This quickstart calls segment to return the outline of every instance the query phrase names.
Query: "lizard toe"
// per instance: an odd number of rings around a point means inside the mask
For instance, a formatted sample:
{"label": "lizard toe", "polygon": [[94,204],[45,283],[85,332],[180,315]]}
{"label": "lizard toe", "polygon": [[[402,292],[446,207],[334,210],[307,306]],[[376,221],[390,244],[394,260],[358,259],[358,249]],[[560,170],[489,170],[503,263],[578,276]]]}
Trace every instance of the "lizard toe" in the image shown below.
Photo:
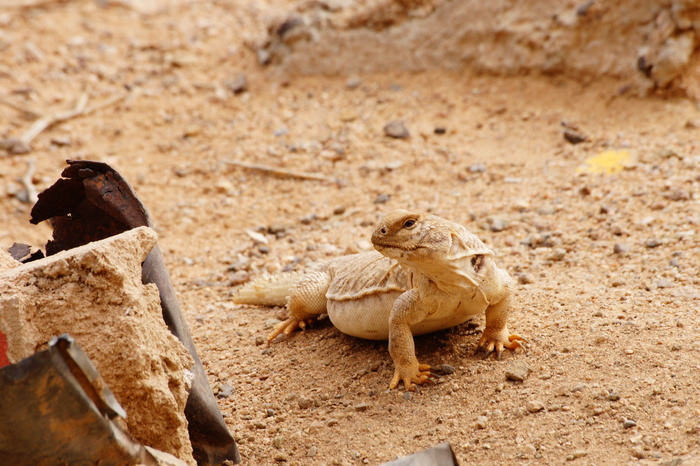
{"label": "lizard toe", "polygon": [[414,364],[416,365],[402,366],[397,366],[389,388],[392,389],[396,388],[400,382],[402,382],[406,390],[413,391],[416,389],[415,384],[421,384],[433,382],[430,378],[431,374],[431,366],[424,364]]}

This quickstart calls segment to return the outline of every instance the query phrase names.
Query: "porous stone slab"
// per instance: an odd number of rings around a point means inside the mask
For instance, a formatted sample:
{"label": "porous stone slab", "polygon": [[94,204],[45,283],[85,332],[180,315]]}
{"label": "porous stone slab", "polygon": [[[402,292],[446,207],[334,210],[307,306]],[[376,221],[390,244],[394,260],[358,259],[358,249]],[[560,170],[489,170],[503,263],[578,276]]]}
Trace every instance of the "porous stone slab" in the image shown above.
{"label": "porous stone slab", "polygon": [[186,349],[168,329],[162,317],[158,290],[154,284],[144,285],[141,280],[141,264],[156,242],[158,235],[149,227],[140,227],[112,237],[25,264],[12,264],[3,259],[0,265],[0,331],[6,335],[8,343],[7,356],[14,363],[46,347],[53,336],[69,333],[85,351],[127,413],[126,426],[133,438],[144,444],[171,454],[194,465],[184,410],[192,380],[191,368],[194,362]]}

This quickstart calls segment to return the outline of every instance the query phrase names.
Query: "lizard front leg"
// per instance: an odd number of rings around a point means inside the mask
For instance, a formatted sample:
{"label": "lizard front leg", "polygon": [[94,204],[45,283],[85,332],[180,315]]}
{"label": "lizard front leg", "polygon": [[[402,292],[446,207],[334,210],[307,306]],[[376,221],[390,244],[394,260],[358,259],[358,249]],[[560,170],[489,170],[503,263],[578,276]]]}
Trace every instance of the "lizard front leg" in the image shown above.
{"label": "lizard front leg", "polygon": [[272,341],[282,333],[288,335],[298,328],[305,329],[307,325],[311,323],[319,316],[327,312],[326,308],[327,302],[326,293],[330,285],[330,275],[326,272],[320,271],[307,273],[291,288],[287,303],[287,308],[289,312],[289,317],[284,321],[277,325],[268,337],[268,343]]}
{"label": "lizard front leg", "polygon": [[511,305],[509,294],[497,303],[489,305],[485,312],[485,327],[481,338],[477,347],[476,354],[484,359],[495,352],[499,361],[505,348],[513,350],[524,347],[521,342],[525,342],[525,339],[518,335],[509,333],[506,324]]}
{"label": "lizard front leg", "polygon": [[395,365],[395,373],[390,383],[390,389],[396,388],[399,382],[403,382],[405,389],[413,391],[416,384],[422,384],[429,381],[430,369],[429,365],[419,363],[415,354],[415,346],[410,326],[423,320],[429,313],[429,306],[420,301],[420,295],[417,289],[412,289],[399,296],[394,303],[389,322],[389,351]]}

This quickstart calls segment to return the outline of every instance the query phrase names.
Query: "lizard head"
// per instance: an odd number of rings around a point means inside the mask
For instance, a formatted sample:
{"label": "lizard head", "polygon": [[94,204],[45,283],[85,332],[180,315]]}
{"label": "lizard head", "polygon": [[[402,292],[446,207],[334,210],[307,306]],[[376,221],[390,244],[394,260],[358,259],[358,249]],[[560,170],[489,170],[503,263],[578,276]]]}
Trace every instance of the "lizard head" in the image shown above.
{"label": "lizard head", "polygon": [[433,260],[444,258],[448,255],[452,245],[453,224],[439,217],[403,210],[397,210],[387,214],[379,223],[372,236],[371,240],[376,250],[388,257],[401,261],[417,262]]}

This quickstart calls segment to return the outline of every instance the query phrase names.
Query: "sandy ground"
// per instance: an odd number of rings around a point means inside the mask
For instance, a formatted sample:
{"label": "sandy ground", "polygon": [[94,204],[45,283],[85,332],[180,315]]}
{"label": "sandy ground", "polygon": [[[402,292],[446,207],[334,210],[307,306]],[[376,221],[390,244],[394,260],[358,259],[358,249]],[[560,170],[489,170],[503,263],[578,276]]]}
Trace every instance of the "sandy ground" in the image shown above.
{"label": "sandy ground", "polygon": [[[124,7],[100,8],[96,2],[84,0],[26,9],[0,8],[0,87],[3,101],[43,114],[72,109],[83,91],[89,97],[88,108],[126,93],[124,100],[45,130],[33,142],[30,154],[0,155],[0,243],[7,247],[15,240],[41,247],[51,234],[48,225],[30,226],[26,186],[20,181],[33,164],[32,182],[40,191],[55,181],[69,157],[110,162],[132,184],[154,218],[161,245],[200,353],[246,464],[378,464],[449,440],[462,464],[680,464],[700,464],[699,326],[700,112],[694,102],[634,97],[623,92],[626,82],[574,82],[551,77],[490,77],[438,72],[330,77],[286,77],[260,69],[246,43],[280,5],[239,2],[189,3],[149,17]],[[315,328],[268,347],[263,343],[270,327],[285,311],[232,305],[230,299],[238,283],[267,272],[301,269],[325,258],[370,249],[369,236],[379,217],[396,207],[428,211],[464,224],[497,251],[499,264],[520,280],[509,328],[529,339],[529,353],[482,361],[473,356],[482,321],[415,339],[420,362],[453,365],[455,372],[413,394],[387,390],[393,369],[385,344],[344,336],[323,320]],[[627,150],[635,159],[623,171],[608,176],[577,173],[584,160],[606,150]],[[0,106],[0,139],[19,136],[33,124],[9,105]],[[323,176],[322,180],[277,176],[230,163],[240,161]],[[505,368],[512,359],[525,359],[533,371],[522,384],[505,380]],[[409,139],[389,139],[381,128],[396,118],[404,121],[411,135]],[[236,94],[229,86],[242,73],[248,77],[248,91]],[[575,145],[565,140],[563,130],[573,127],[587,139]]]}

